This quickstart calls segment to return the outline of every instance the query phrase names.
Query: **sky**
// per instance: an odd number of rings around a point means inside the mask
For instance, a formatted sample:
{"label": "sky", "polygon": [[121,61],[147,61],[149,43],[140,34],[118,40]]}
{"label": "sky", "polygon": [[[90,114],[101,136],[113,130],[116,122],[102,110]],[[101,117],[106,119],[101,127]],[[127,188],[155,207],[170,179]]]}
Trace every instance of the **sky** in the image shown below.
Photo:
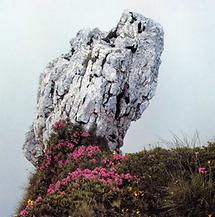
{"label": "sky", "polygon": [[17,205],[20,200],[27,182],[27,178],[33,170],[33,166],[23,157],[22,146],[25,134],[33,119],[35,113],[37,88],[40,74],[48,62],[69,50],[69,41],[81,29],[87,27],[97,27],[102,30],[107,31],[114,27],[119,20],[122,12],[126,9],[140,13],[155,20],[162,25],[165,33],[165,44],[159,74],[158,85],[155,96],[147,109],[139,120],[131,124],[126,136],[123,152],[137,152],[151,144],[157,144],[161,140],[171,140],[172,132],[180,137],[185,134],[191,139],[197,130],[202,144],[214,140],[215,118],[214,120],[215,102],[214,86],[215,82],[215,42],[215,17],[214,13],[215,1],[211,0],[128,0],[94,0],[88,1],[80,0],[76,1],[72,0],[0,0],[0,138],[0,217],[7,217],[12,216]]}

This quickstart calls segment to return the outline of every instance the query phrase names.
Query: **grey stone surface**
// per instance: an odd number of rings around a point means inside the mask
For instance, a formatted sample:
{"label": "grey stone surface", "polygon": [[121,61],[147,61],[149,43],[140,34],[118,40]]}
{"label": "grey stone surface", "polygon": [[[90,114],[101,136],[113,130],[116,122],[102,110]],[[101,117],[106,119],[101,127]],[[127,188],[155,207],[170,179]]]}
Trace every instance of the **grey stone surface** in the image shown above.
{"label": "grey stone surface", "polygon": [[98,29],[85,29],[78,32],[75,38],[70,41],[71,47],[69,52],[62,55],[49,63],[40,77],[37,101],[36,115],[30,130],[26,135],[26,140],[23,147],[26,158],[34,164],[36,163],[37,159],[41,154],[46,145],[46,141],[52,130],[51,127],[56,121],[68,118],[74,123],[79,123],[88,131],[92,126],[96,126],[96,135],[105,137],[108,141],[108,145],[110,149],[119,149],[123,144],[123,140],[131,122],[140,118],[143,112],[149,104],[150,100],[154,95],[157,84],[158,72],[159,66],[161,62],[160,57],[163,50],[163,30],[160,24],[156,23],[152,20],[136,13],[125,11],[116,27],[109,32],[102,32]]}

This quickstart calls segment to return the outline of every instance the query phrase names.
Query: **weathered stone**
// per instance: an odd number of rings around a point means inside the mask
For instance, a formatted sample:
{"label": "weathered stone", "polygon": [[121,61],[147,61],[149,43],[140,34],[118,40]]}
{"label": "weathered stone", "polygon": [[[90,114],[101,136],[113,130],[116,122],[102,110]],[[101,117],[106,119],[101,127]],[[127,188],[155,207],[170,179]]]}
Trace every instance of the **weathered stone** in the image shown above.
{"label": "weathered stone", "polygon": [[160,63],[160,57],[163,50],[163,31],[161,26],[150,19],[136,13],[128,12],[124,12],[117,26],[108,33],[102,32],[98,29],[88,30],[82,30],[78,32],[75,38],[70,41],[71,47],[70,52],[61,56],[49,63],[40,77],[39,87],[37,99],[37,105],[36,116],[30,131],[27,134],[24,150],[26,158],[34,164],[35,163],[45,147],[47,139],[51,132],[51,127],[53,123],[59,120],[69,118],[71,122],[80,124],[88,131],[92,126],[96,126],[96,135],[107,138],[109,149],[119,149],[123,144],[123,140],[131,122],[140,118],[143,112],[149,104],[149,100],[153,97],[157,83],[158,71]]}

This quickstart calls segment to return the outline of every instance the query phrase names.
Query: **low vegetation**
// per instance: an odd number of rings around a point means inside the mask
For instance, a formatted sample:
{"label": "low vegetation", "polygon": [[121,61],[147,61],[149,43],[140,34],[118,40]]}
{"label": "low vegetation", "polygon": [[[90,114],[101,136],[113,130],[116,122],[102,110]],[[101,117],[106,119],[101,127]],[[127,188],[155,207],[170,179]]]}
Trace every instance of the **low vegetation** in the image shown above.
{"label": "low vegetation", "polygon": [[148,151],[144,150],[138,153],[122,155],[114,151],[109,151],[103,140],[90,133],[83,131],[80,127],[72,126],[68,121],[61,121],[54,124],[53,128],[53,132],[50,138],[45,152],[38,161],[38,165],[35,173],[30,177],[28,187],[17,211],[17,217],[137,217],[211,217],[215,216],[215,143],[209,143],[204,147],[180,147],[168,149],[156,148]]}

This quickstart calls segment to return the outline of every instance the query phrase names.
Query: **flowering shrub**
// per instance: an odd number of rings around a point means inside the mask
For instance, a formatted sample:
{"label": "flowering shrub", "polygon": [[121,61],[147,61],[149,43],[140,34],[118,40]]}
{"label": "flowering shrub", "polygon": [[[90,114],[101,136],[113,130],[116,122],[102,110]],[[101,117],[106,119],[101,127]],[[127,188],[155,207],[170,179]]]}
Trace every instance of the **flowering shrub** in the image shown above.
{"label": "flowering shrub", "polygon": [[52,127],[53,130],[57,130],[65,125],[65,122],[61,121],[58,121],[57,123],[56,121]]}
{"label": "flowering shrub", "polygon": [[53,132],[49,140],[45,152],[38,161],[36,173],[32,177],[25,196],[17,212],[17,217],[83,217],[99,217],[103,216],[118,217],[146,217],[150,216],[155,217],[202,216],[211,216],[215,215],[214,205],[215,201],[215,144],[211,143],[206,147],[200,148],[179,148],[167,150],[159,148],[134,154],[124,155],[108,150],[104,140],[96,138],[93,132],[87,132],[76,126],[72,126],[68,121],[59,121],[52,126]]}
{"label": "flowering shrub", "polygon": [[[115,194],[122,194],[121,188],[123,187],[135,185],[132,183],[139,180],[136,176],[132,176],[129,172],[120,172],[120,168],[123,162],[128,159],[128,155],[123,155],[113,152],[105,150],[101,150],[100,146],[93,143],[89,144],[90,134],[76,127],[71,130],[67,125],[67,122],[59,121],[52,126],[53,133],[43,156],[39,159],[37,169],[38,174],[40,174],[40,178],[37,182],[43,182],[43,189],[38,190],[39,193],[34,195],[35,200],[29,199],[28,198],[27,205],[22,208],[19,213],[20,216],[31,216],[35,215],[36,210],[40,211],[40,207],[44,202],[45,200],[53,195],[64,195],[68,188],[71,189],[75,189],[83,187],[83,182],[89,183],[90,182],[96,183],[108,189],[107,193],[110,197],[112,193],[112,203],[115,199]],[[115,202],[113,206],[107,203],[111,208],[115,207],[117,203]],[[88,143],[84,140],[88,138]]]}

